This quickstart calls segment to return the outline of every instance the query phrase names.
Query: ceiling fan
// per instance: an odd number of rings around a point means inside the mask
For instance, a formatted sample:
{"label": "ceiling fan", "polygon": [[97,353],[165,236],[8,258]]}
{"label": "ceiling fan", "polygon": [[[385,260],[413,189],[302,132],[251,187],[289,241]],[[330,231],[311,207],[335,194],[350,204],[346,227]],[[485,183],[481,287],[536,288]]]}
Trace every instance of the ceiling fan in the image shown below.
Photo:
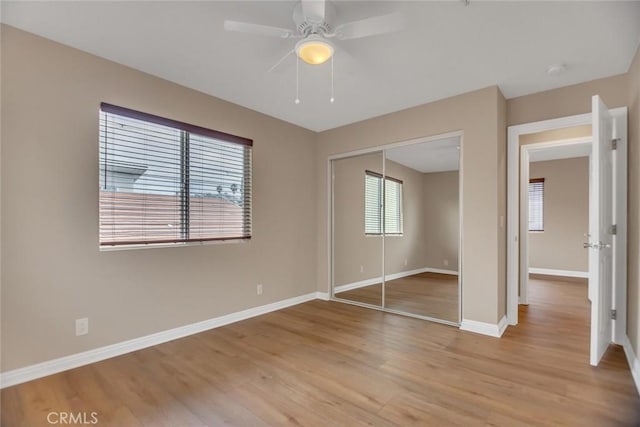
{"label": "ceiling fan", "polygon": [[402,14],[398,13],[372,17],[356,21],[335,25],[336,8],[331,2],[324,0],[302,0],[294,7],[292,19],[296,29],[289,29],[229,20],[224,21],[224,30],[287,39],[300,39],[290,51],[272,67],[270,71],[282,63],[290,54],[295,52],[297,56],[305,62],[312,65],[319,65],[332,58],[335,50],[334,45],[329,39],[347,40],[400,31],[404,26]]}

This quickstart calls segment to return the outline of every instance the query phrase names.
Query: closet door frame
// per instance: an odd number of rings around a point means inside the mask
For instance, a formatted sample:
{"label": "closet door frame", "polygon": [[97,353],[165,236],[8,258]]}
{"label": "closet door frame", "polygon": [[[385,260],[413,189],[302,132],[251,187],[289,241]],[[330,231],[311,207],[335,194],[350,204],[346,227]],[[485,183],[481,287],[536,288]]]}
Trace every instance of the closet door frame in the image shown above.
{"label": "closet door frame", "polygon": [[[421,319],[443,324],[459,327],[462,318],[463,302],[463,267],[464,263],[462,247],[463,243],[463,226],[462,222],[463,202],[463,185],[464,131],[455,131],[446,133],[364,148],[348,152],[330,155],[327,159],[327,185],[328,209],[327,213],[328,231],[328,256],[329,300],[360,306],[377,310]],[[382,151],[383,159],[383,176],[386,176],[386,150],[415,144],[426,143],[442,139],[458,137],[460,141],[459,166],[459,190],[458,194],[459,204],[459,234],[458,257],[458,321],[454,322],[406,312],[385,308],[384,303],[385,267],[385,245],[383,232],[382,253],[382,307],[339,298],[335,294],[334,288],[335,284],[334,269],[334,220],[333,161]]]}

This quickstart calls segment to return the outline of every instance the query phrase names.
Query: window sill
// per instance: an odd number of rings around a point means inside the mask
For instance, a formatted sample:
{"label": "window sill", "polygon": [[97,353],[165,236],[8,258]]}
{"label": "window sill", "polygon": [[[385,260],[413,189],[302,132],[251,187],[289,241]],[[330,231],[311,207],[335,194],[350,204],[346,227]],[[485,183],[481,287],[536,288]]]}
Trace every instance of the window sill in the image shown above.
{"label": "window sill", "polygon": [[154,243],[130,245],[99,246],[99,251],[102,252],[121,251],[143,249],[170,248],[193,246],[216,245],[246,243],[252,239],[242,239],[213,240],[198,242],[189,242],[167,243]]}

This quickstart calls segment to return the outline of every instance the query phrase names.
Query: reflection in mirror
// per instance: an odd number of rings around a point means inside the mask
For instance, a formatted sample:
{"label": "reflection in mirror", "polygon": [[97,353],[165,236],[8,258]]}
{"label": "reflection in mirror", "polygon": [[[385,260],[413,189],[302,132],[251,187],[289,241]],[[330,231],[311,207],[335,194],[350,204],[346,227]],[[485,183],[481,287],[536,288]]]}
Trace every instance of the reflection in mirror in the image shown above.
{"label": "reflection in mirror", "polygon": [[385,151],[385,170],[387,182],[400,182],[399,197],[386,197],[385,221],[392,224],[401,223],[401,228],[392,230],[387,227],[384,242],[385,266],[384,305],[386,309],[459,323],[459,287],[458,283],[459,225],[459,137],[445,139],[403,146]]}
{"label": "reflection in mirror", "polygon": [[340,159],[332,160],[333,186],[332,196],[333,218],[333,280],[334,298],[382,307],[382,234],[380,228],[382,221],[382,186],[383,152],[374,153]]}

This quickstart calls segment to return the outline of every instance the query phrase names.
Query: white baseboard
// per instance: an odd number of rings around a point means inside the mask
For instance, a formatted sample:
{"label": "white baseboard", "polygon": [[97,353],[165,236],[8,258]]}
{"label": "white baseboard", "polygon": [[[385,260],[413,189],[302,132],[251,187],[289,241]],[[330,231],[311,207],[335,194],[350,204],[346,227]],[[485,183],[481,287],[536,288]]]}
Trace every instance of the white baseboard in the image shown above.
{"label": "white baseboard", "polygon": [[376,284],[381,283],[381,277],[377,277],[373,278],[360,281],[342,285],[336,286],[334,291],[336,294],[342,292],[364,287]]}
{"label": "white baseboard", "polygon": [[385,276],[385,281],[395,280],[398,279],[414,275],[423,273],[429,271],[429,269],[427,268],[419,268],[421,269],[417,269],[390,274]]}
{"label": "white baseboard", "polygon": [[567,277],[588,278],[590,273],[582,271],[562,270],[555,269],[536,268],[531,267],[529,270],[529,274],[536,274],[556,276]]}
{"label": "white baseboard", "polygon": [[501,337],[506,329],[509,325],[508,320],[506,315],[504,315],[501,319],[498,324],[498,332],[500,337]]}
{"label": "white baseboard", "polygon": [[467,319],[463,319],[459,329],[480,334],[500,338],[504,332],[508,324],[506,316],[503,316],[501,320],[496,324],[489,323],[471,320]]}
{"label": "white baseboard", "polygon": [[316,291],[316,298],[321,300],[328,301],[330,300],[330,294],[327,292],[322,292],[318,291],[317,293]]}
{"label": "white baseboard", "polygon": [[[454,275],[458,275],[458,271],[432,268],[427,267],[423,268],[386,275],[386,281],[394,280],[410,276],[427,272]],[[361,281],[342,285],[336,286],[335,291],[336,294],[342,292],[381,283],[383,278],[380,276],[373,278]]]}
{"label": "white baseboard", "polygon": [[459,274],[459,272],[457,271],[444,269],[432,268],[425,268],[426,272],[429,272],[441,274],[453,275],[458,276]]}
{"label": "white baseboard", "polygon": [[319,292],[313,292],[308,294],[283,300],[195,323],[149,335],[71,355],[24,367],[0,373],[0,388],[4,388],[103,360],[174,340],[257,316],[309,301],[318,298],[329,299],[328,294]]}
{"label": "white baseboard", "polygon": [[624,351],[629,365],[636,388],[640,395],[640,360],[635,353],[627,336],[625,336],[625,340],[623,346]]}

